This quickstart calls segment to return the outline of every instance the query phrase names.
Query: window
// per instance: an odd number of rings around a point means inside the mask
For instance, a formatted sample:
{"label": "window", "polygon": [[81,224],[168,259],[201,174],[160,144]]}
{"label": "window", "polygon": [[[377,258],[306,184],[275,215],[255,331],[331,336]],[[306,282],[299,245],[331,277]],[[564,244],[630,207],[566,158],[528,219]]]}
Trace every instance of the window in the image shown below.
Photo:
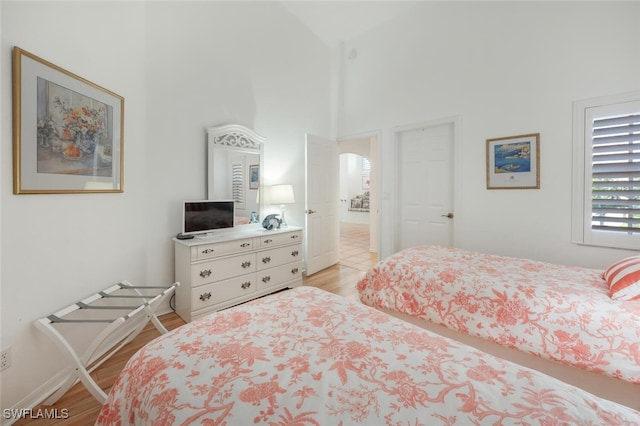
{"label": "window", "polygon": [[361,172],[364,176],[364,174],[369,174],[371,170],[371,164],[369,159],[365,157],[361,157]]}
{"label": "window", "polygon": [[232,197],[236,204],[236,208],[244,208],[245,199],[244,190],[244,165],[241,163],[234,162],[231,167],[232,167]]}
{"label": "window", "polygon": [[640,249],[640,91],[627,94],[582,101],[574,103],[574,153],[572,238],[575,243],[621,248]]}

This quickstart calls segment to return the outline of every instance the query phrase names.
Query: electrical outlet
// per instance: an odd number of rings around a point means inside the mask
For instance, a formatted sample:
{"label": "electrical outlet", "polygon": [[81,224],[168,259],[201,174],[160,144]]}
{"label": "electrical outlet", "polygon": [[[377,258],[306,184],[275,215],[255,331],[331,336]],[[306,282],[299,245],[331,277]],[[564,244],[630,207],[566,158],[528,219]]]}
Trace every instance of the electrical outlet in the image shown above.
{"label": "electrical outlet", "polygon": [[3,371],[11,366],[11,352],[10,348],[7,348],[7,349],[0,352],[0,371]]}

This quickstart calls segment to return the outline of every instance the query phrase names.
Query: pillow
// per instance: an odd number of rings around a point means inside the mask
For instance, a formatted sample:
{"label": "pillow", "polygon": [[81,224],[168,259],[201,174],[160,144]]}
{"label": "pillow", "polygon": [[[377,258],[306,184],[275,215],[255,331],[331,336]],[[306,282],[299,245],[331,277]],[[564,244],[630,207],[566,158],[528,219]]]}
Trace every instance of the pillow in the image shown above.
{"label": "pillow", "polygon": [[610,298],[620,300],[629,300],[640,299],[640,256],[633,256],[617,262],[613,264],[603,271],[602,278],[607,282],[610,292]]}

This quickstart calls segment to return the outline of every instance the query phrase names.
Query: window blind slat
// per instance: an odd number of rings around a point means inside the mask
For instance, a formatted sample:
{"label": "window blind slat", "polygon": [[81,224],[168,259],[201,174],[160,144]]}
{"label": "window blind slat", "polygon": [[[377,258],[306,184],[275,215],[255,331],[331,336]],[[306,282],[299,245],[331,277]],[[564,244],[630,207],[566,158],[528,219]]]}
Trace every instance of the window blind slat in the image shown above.
{"label": "window blind slat", "polygon": [[597,225],[592,225],[592,230],[595,230],[611,232],[621,232],[635,234],[633,235],[640,233],[640,228],[618,227],[601,226]]}
{"label": "window blind slat", "polygon": [[599,181],[596,183],[594,183],[593,188],[597,188],[600,190],[616,189],[623,188],[628,191],[631,190],[640,189],[640,181],[636,182],[630,182],[608,181]]}
{"label": "window blind slat", "polygon": [[593,146],[599,146],[617,143],[618,142],[625,142],[629,144],[633,143],[634,145],[640,141],[640,134],[636,133],[631,135],[629,134],[619,135],[615,135],[603,136],[593,139]]}
{"label": "window blind slat", "polygon": [[[620,210],[616,208],[608,206],[601,206],[603,207],[597,206],[599,207],[596,207],[592,210],[594,213],[603,214],[609,213],[620,214]],[[640,219],[640,207],[636,208],[627,209],[624,213],[632,216],[633,217],[634,216]]]}
{"label": "window blind slat", "polygon": [[593,173],[595,178],[597,175],[602,174],[617,173],[621,178],[632,177],[640,177],[640,163],[599,163],[593,165]]}
{"label": "window blind slat", "polygon": [[610,206],[608,207],[614,206],[618,207],[624,210],[628,209],[632,211],[635,206],[635,208],[640,207],[640,201],[636,200],[622,199],[593,199],[592,204],[593,208],[598,208],[601,206]]}
{"label": "window blind slat", "polygon": [[627,139],[613,143],[603,144],[594,144],[592,150],[593,153],[596,154],[605,153],[613,151],[628,151],[626,152],[640,151],[640,135],[638,135],[638,140],[630,144]]}
{"label": "window blind slat", "polygon": [[593,127],[596,128],[616,126],[622,126],[631,124],[636,123],[640,123],[640,114],[628,114],[630,115],[625,115],[614,117],[595,119],[593,122]]}
{"label": "window blind slat", "polygon": [[[598,155],[593,157],[594,162],[600,163],[609,162],[624,161],[624,163],[616,163],[619,164],[629,164],[629,162],[634,161],[636,162],[635,166],[640,169],[640,152],[636,154],[629,154],[621,153]],[[635,164],[631,164],[632,166]]]}
{"label": "window blind slat", "polygon": [[[640,225],[640,219],[621,218],[611,217],[595,217],[594,215],[593,220],[595,221],[599,221],[608,223],[615,226],[614,224],[627,224],[632,223],[630,224]],[[608,226],[605,224],[600,224],[600,226]],[[632,225],[631,229],[635,229],[636,227]],[[640,228],[637,229],[640,231]]]}
{"label": "window blind slat", "polygon": [[[629,123],[623,126],[611,127],[593,128],[592,134],[597,140],[599,136],[605,136],[621,134],[628,134],[626,135],[636,134],[640,132],[640,124],[635,124]],[[593,126],[595,127],[595,122]]]}
{"label": "window blind slat", "polygon": [[625,197],[630,197],[635,200],[637,204],[640,204],[640,190],[622,190],[612,189],[602,190],[598,187],[599,189],[592,192],[593,196],[604,196],[608,197],[613,196],[619,196],[621,195]]}

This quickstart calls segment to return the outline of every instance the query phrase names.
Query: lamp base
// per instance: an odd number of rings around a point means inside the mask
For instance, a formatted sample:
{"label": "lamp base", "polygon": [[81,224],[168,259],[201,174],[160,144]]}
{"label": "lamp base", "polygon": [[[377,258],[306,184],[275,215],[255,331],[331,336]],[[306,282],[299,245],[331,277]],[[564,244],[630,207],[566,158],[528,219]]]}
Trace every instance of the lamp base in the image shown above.
{"label": "lamp base", "polygon": [[287,228],[288,226],[285,219],[285,206],[283,205],[281,205],[281,212],[280,223],[278,227],[279,228]]}

